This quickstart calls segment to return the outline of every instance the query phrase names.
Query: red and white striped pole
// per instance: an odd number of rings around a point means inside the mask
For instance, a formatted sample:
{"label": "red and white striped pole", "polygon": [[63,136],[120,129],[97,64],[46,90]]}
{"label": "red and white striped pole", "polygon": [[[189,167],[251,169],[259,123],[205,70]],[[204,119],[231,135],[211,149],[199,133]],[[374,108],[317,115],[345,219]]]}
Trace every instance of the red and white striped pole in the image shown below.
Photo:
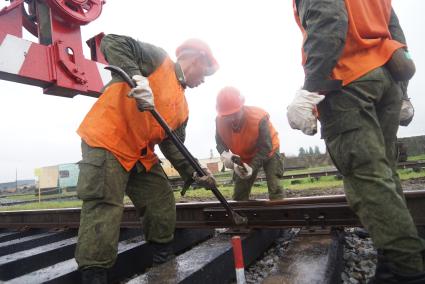
{"label": "red and white striped pole", "polygon": [[236,276],[236,283],[239,284],[245,284],[246,282],[244,271],[244,266],[242,249],[240,236],[235,236],[233,237],[232,238],[232,244],[234,257]]}

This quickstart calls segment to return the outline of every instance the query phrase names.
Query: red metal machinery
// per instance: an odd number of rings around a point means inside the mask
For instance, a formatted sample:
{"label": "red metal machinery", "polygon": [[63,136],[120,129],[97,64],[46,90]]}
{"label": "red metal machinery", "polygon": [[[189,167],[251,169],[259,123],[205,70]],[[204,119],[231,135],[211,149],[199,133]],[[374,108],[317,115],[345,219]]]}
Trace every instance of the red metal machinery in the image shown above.
{"label": "red metal machinery", "polygon": [[[99,46],[103,33],[92,38],[87,41],[91,51],[91,60],[84,58],[80,26],[85,25],[99,17],[101,13],[104,0],[15,0],[0,11],[0,79],[42,87],[45,94],[68,97],[72,97],[78,94],[98,97],[101,89],[110,79],[110,73],[103,69],[106,62],[99,50]],[[23,27],[39,39],[39,44],[22,38]]]}

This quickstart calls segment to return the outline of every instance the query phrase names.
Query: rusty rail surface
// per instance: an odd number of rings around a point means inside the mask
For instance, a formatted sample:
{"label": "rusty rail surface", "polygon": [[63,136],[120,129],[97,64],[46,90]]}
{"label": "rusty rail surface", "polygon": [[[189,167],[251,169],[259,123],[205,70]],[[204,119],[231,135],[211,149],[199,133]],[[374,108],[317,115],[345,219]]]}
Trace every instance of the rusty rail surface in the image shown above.
{"label": "rusty rail surface", "polygon": [[[261,200],[241,202],[229,202],[235,211],[248,218],[247,228],[272,228],[320,226],[351,226],[360,224],[358,219],[348,206],[344,195],[335,195],[333,196],[323,196],[296,198],[289,198],[278,201],[271,201]],[[72,228],[77,228],[79,224],[80,208],[71,208],[69,209],[57,209],[10,211],[0,212],[0,228],[59,228],[63,227]],[[229,220],[225,209],[217,202],[203,202],[199,203],[177,203],[177,228],[202,228],[235,227]],[[425,225],[425,190],[405,191],[408,207],[417,225]],[[125,206],[121,227],[126,228],[141,227],[140,217],[133,206]]]}

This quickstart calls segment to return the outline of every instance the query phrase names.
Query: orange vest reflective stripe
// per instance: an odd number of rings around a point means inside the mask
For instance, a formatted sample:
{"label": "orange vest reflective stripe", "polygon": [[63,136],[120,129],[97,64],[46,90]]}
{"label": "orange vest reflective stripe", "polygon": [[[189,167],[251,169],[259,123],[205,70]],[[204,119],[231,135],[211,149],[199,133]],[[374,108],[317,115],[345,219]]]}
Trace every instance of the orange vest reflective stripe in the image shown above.
{"label": "orange vest reflective stripe", "polygon": [[[252,160],[258,151],[257,147],[257,143],[259,136],[259,128],[261,120],[266,117],[268,118],[269,114],[260,108],[252,106],[244,106],[243,122],[240,131],[236,132],[230,126],[225,123],[222,117],[216,117],[217,125],[217,130],[218,134],[222,140],[231,151],[241,157],[242,161],[249,164]],[[270,121],[268,119],[268,124],[272,142],[272,149],[269,154],[270,158],[279,147],[279,142],[278,133],[274,128]]]}
{"label": "orange vest reflective stripe", "polygon": [[[384,65],[391,57],[395,50],[406,45],[392,39],[388,26],[391,14],[391,0],[377,0],[373,1],[367,0],[345,0],[348,18],[348,27],[344,49],[337,63],[332,72],[331,77],[334,79],[341,80],[344,86],[364,75],[370,71]],[[293,2],[296,20],[302,31],[304,40],[307,36],[301,24],[296,8],[295,0]],[[303,52],[303,64],[305,63],[306,57]]]}
{"label": "orange vest reflective stripe", "polygon": [[[139,161],[143,164],[148,171],[158,160],[153,147],[167,137],[165,133],[149,112],[140,112],[137,108],[135,99],[126,97],[131,88],[124,82],[116,82],[107,87],[86,116],[77,131],[81,138],[90,146],[104,148],[112,152],[124,168],[128,171]],[[172,130],[181,126],[188,118],[188,107],[183,89],[175,74],[174,63],[167,57],[161,65],[148,77],[151,88],[153,92],[155,105],[157,110]]]}

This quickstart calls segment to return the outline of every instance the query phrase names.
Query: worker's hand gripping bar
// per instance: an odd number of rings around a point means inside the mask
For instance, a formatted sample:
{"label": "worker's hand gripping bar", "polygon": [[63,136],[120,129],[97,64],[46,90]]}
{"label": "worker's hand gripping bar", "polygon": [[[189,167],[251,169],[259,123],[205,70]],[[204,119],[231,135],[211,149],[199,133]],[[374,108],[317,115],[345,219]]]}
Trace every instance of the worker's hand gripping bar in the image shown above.
{"label": "worker's hand gripping bar", "polygon": [[[160,125],[171,139],[174,144],[195,170],[200,177],[208,175],[202,168],[197,161],[187,149],[182,142],[171,130],[167,124],[158,112],[155,109],[149,110],[155,119]],[[211,190],[216,197],[226,210],[227,213],[232,220],[235,225],[240,225],[247,224],[248,220],[247,218],[240,215],[232,209],[227,201],[218,189],[214,186]],[[116,73],[132,88],[136,87],[136,84],[125,71],[118,67],[110,65],[104,68]]]}
{"label": "worker's hand gripping bar", "polygon": [[245,173],[249,172],[248,171],[241,159],[240,156],[236,155],[233,155],[231,158],[232,162],[238,166],[240,166]]}

